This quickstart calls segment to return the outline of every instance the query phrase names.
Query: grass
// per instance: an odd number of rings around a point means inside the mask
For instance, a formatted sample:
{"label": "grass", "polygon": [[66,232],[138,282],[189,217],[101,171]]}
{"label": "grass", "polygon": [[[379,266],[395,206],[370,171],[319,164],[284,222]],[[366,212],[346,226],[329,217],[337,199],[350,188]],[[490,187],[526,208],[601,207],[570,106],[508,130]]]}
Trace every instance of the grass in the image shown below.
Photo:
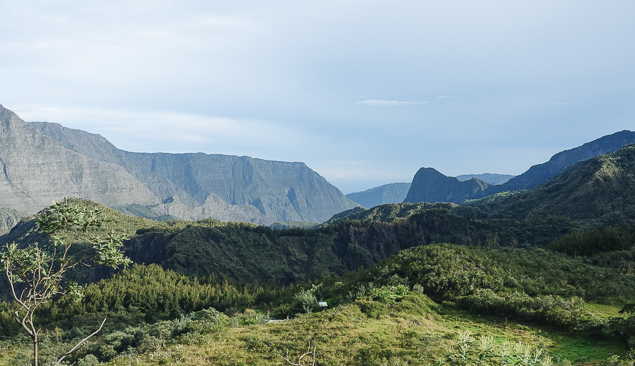
{"label": "grass", "polygon": [[[597,364],[614,354],[624,357],[626,350],[625,345],[614,340],[597,338],[493,317],[473,314],[449,304],[419,313],[402,309],[397,305],[387,306],[387,312],[371,318],[353,303],[279,322],[245,325],[232,321],[228,324],[205,327],[198,333],[184,333],[164,347],[158,347],[141,354],[121,355],[106,364],[112,366],[147,365],[288,365],[283,356],[296,363],[300,356],[309,351],[302,361],[302,365],[310,365],[312,361],[312,347],[316,346],[316,365],[455,365],[450,356],[456,352],[456,345],[467,336],[472,337],[476,346],[481,339],[490,338],[499,351],[510,344],[521,344],[544,348],[549,353],[554,365],[563,364],[564,359],[576,364]],[[10,360],[29,344],[12,345],[0,343],[0,365],[17,364]],[[611,315],[617,312],[613,307],[589,305],[599,313]],[[482,365],[500,364],[500,359],[493,359]],[[415,294],[426,300],[425,295]]]}
{"label": "grass", "polygon": [[[238,327],[218,326],[192,344],[181,343],[131,358],[120,357],[112,361],[109,365],[146,365],[163,364],[186,365],[281,365],[288,364],[280,355],[287,357],[294,362],[311,347],[317,346],[316,353],[317,365],[432,365],[443,359],[465,331],[476,339],[483,337],[492,337],[497,347],[501,348],[509,342],[542,347],[557,361],[566,359],[576,364],[597,363],[615,353],[623,357],[626,350],[624,345],[614,341],[598,339],[520,323],[500,321],[486,316],[478,316],[450,307],[441,310],[439,315],[436,311],[417,316],[406,312],[396,312],[374,318],[370,318],[354,305],[350,304],[281,322]],[[303,359],[303,365],[311,365],[312,359],[311,352]]]}

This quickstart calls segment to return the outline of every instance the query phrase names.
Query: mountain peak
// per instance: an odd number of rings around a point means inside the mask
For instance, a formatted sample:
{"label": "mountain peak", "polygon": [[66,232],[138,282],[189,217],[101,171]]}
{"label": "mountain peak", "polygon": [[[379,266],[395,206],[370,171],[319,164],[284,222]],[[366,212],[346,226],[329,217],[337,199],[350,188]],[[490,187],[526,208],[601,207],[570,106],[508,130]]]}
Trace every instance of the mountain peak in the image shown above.
{"label": "mountain peak", "polygon": [[460,203],[471,197],[478,194],[486,189],[490,185],[475,178],[463,182],[454,177],[448,177],[433,168],[421,168],[416,173],[404,202],[416,203],[423,202],[445,202]]}

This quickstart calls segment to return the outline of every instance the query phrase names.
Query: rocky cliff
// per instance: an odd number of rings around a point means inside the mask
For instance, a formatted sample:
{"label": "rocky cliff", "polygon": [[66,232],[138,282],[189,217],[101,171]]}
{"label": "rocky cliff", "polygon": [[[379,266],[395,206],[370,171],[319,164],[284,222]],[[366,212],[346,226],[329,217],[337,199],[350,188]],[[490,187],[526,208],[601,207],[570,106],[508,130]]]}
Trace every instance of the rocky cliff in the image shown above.
{"label": "rocky cliff", "polygon": [[268,224],[278,221],[296,221],[323,222],[334,214],[357,206],[337,189],[303,163],[269,161],[247,157],[201,154],[134,153],[118,149],[101,136],[63,127],[58,124],[42,122],[26,123],[12,112],[0,106],[0,167],[4,168],[0,181],[1,208],[9,208],[32,214],[54,201],[69,196],[86,198],[123,211],[151,217],[161,216],[188,219],[214,218],[225,221],[245,221]]}
{"label": "rocky cliff", "polygon": [[141,183],[120,166],[111,163],[98,161],[58,145],[54,140],[39,132],[36,127],[25,122],[12,112],[0,106],[0,187],[1,207],[28,213],[34,213],[48,205],[54,200],[60,200],[67,196],[83,197],[110,206],[122,205],[131,202],[147,205],[159,203],[157,198]]}

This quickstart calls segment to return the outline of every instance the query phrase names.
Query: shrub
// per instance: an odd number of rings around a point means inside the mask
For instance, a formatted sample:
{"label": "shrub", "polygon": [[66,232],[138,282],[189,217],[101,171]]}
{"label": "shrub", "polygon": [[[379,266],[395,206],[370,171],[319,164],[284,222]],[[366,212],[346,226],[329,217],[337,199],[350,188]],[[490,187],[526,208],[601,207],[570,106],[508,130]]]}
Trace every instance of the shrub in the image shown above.
{"label": "shrub", "polygon": [[369,317],[374,318],[378,318],[389,313],[390,311],[389,305],[382,303],[370,300],[366,298],[358,298],[353,304],[357,306],[361,311]]}

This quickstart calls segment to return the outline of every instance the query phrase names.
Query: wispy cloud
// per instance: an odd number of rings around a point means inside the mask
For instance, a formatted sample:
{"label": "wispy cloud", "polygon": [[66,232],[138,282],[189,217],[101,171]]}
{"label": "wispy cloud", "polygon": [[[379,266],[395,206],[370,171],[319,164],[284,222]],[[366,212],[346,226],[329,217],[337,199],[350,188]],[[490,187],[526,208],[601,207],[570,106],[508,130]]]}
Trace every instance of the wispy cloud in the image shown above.
{"label": "wispy cloud", "polygon": [[370,99],[360,101],[356,103],[370,106],[387,107],[398,107],[410,105],[415,105],[428,104],[428,101],[406,101],[386,100]]}
{"label": "wispy cloud", "polygon": [[[307,140],[300,130],[278,125],[266,120],[244,119],[176,112],[129,110],[113,110],[82,108],[36,107],[21,106],[13,109],[20,117],[27,121],[51,121],[60,123],[67,127],[87,130],[87,132],[101,134],[117,147],[125,150],[151,152],[192,152],[205,150],[192,150],[206,148],[218,153],[239,154],[250,149],[257,148],[269,151],[278,150],[282,147],[291,149],[298,148]],[[91,130],[82,126],[91,125]]]}

